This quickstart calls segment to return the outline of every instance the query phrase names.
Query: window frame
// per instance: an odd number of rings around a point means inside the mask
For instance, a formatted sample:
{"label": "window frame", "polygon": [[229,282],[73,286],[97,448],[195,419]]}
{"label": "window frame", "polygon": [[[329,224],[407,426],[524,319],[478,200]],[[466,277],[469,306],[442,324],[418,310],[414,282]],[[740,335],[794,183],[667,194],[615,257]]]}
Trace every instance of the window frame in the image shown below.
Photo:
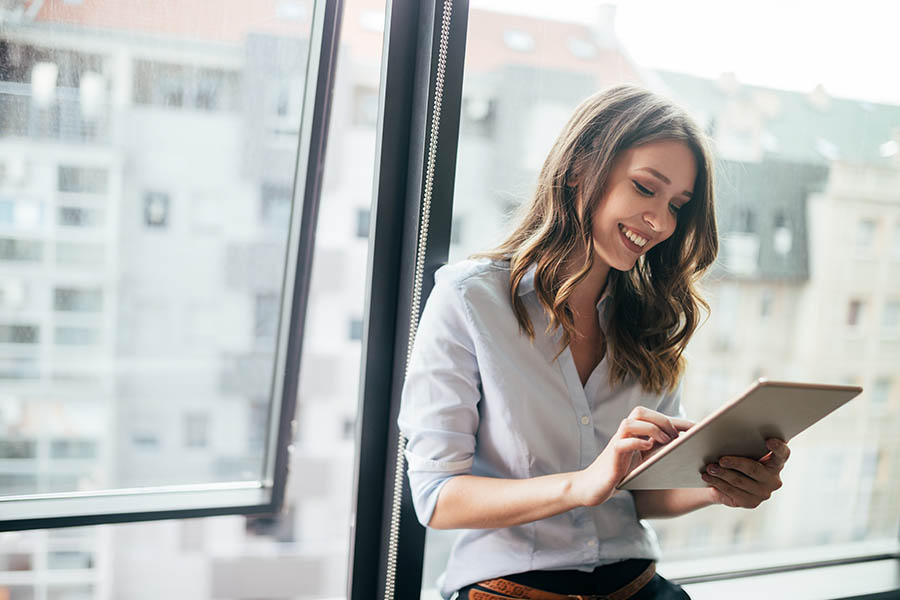
{"label": "window frame", "polygon": [[294,419],[298,389],[300,363],[310,289],[310,281],[322,183],[322,165],[324,161],[344,0],[313,0],[306,79],[297,150],[290,225],[285,264],[268,423],[260,481],[248,481],[113,489],[87,492],[69,492],[0,497],[0,532],[237,514],[275,514],[283,509],[292,440],[297,424]]}
{"label": "window frame", "polygon": [[[371,598],[375,589],[385,600],[420,597],[426,531],[415,518],[401,449],[404,445],[396,422],[412,334],[432,286],[433,272],[448,260],[468,11],[468,0],[387,0],[379,96],[375,178],[368,253],[356,452],[348,595],[353,600]],[[403,564],[402,577],[397,577],[398,564]],[[436,90],[442,90],[441,99],[435,100]]]}

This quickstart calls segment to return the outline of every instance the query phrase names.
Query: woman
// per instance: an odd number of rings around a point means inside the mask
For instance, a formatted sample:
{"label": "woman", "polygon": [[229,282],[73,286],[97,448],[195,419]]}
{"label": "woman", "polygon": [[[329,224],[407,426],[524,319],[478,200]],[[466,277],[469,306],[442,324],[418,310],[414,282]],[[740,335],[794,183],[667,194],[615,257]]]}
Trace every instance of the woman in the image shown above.
{"label": "woman", "polygon": [[457,590],[460,598],[552,598],[560,594],[625,598],[685,598],[682,589],[653,573],[659,550],[654,533],[641,519],[675,516],[715,503],[736,507],[755,507],[781,485],[779,474],[790,452],[781,440],[769,440],[770,453],[759,461],[726,456],[702,474],[708,488],[627,492],[614,489],[646,452],[668,442],[690,427],[681,408],[682,353],[698,323],[700,305],[709,308],[694,289],[695,281],[717,256],[711,159],[702,131],[684,111],[664,98],[632,85],[621,85],[593,95],[578,107],[545,160],[533,199],[522,207],[512,233],[494,250],[439,269],[419,325],[403,390],[399,425],[408,441],[405,449],[415,509],[422,524],[441,529],[466,529],[453,547],[440,592],[447,599]]}

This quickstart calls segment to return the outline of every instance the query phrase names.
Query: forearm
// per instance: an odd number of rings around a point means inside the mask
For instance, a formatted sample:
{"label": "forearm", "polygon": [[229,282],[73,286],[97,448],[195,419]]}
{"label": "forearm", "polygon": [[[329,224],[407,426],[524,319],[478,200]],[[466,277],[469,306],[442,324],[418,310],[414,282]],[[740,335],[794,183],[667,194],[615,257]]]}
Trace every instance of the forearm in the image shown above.
{"label": "forearm", "polygon": [[573,473],[562,473],[525,479],[504,479],[465,475],[459,475],[452,478],[441,489],[429,526],[438,529],[473,529],[510,527],[550,517],[580,506],[573,493]]}
{"label": "forearm", "polygon": [[711,493],[711,488],[690,488],[688,489],[644,490],[636,490],[632,492],[635,503],[637,514],[639,519],[656,518],[662,518],[679,516],[716,503]]}

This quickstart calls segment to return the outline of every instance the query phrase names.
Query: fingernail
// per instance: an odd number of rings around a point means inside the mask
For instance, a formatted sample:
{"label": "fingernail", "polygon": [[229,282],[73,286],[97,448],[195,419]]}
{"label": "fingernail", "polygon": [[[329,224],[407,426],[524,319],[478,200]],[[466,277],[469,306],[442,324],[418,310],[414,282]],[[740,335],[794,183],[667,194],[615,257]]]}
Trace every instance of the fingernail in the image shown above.
{"label": "fingernail", "polygon": [[671,442],[672,438],[668,435],[664,433],[662,434],[662,438],[665,444],[666,443]]}
{"label": "fingernail", "polygon": [[708,468],[708,471],[713,474],[715,474],[719,473],[719,468],[714,465],[710,465]]}

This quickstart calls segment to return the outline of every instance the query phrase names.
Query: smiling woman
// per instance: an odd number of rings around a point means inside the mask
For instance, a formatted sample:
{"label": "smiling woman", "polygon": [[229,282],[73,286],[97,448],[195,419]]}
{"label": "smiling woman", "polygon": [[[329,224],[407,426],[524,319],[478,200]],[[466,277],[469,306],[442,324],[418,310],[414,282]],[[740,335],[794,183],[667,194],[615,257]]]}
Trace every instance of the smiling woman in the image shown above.
{"label": "smiling woman", "polygon": [[437,269],[434,287],[423,311],[404,384],[398,425],[408,441],[405,450],[414,505],[421,524],[437,529],[465,529],[450,555],[441,592],[445,598],[491,598],[491,592],[516,590],[511,597],[526,598],[539,594],[611,595],[618,598],[684,598],[686,593],[654,572],[659,550],[653,531],[640,519],[681,515],[711,504],[755,508],[781,485],[779,474],[789,453],[783,442],[772,440],[775,458],[763,465],[741,463],[716,471],[704,489],[616,491],[616,487],[648,451],[667,443],[692,426],[681,409],[682,353],[697,324],[698,308],[703,302],[692,285],[712,262],[717,250],[710,154],[702,131],[683,110],[664,97],[632,85],[618,85],[592,95],[578,106],[545,160],[532,201],[522,206],[509,236],[494,249]]}

